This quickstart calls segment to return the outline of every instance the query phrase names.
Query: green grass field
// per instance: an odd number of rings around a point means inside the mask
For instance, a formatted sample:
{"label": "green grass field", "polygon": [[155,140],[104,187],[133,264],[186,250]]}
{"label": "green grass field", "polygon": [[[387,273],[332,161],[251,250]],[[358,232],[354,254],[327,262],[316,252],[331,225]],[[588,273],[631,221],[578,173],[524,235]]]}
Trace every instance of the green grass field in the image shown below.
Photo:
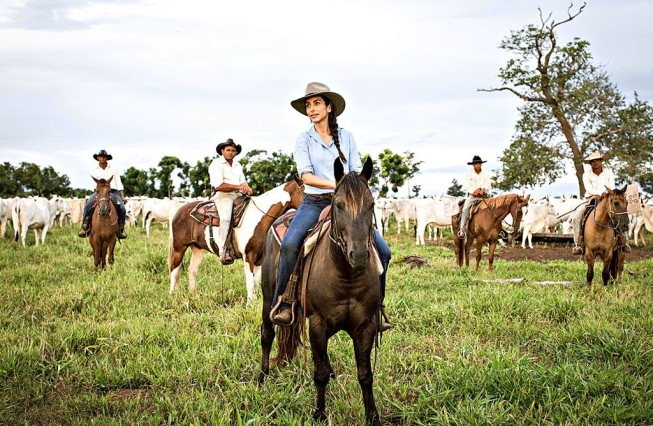
{"label": "green grass field", "polygon": [[[77,228],[56,228],[49,232],[45,246],[34,247],[33,233],[29,233],[27,249],[7,237],[0,241],[0,423],[11,425],[167,424],[258,425],[310,425],[315,397],[310,354],[282,368],[274,368],[263,387],[256,386],[260,363],[260,299],[247,307],[242,262],[223,268],[215,256],[206,254],[198,276],[198,293],[188,295],[186,271],[182,272],[181,288],[170,296],[166,260],[168,231],[156,224],[149,239],[141,228],[127,230],[130,237],[117,247],[115,266],[95,274],[88,240],[76,238]],[[595,277],[595,285],[535,285],[535,281],[585,281],[585,265],[581,262],[556,261],[548,263],[495,261],[495,273],[488,273],[485,258],[479,272],[456,267],[452,251],[437,246],[416,247],[412,236],[392,234],[386,237],[393,251],[386,303],[394,328],[383,336],[381,347],[374,354],[375,398],[384,425],[653,425],[653,259],[626,264],[622,281],[605,287]],[[327,394],[329,425],[359,425],[364,419],[351,342],[346,334],[340,333],[330,340],[330,357],[337,377],[330,382]],[[401,261],[406,254],[427,257],[429,266],[412,269]],[[518,277],[526,278],[519,284],[483,282]]]}

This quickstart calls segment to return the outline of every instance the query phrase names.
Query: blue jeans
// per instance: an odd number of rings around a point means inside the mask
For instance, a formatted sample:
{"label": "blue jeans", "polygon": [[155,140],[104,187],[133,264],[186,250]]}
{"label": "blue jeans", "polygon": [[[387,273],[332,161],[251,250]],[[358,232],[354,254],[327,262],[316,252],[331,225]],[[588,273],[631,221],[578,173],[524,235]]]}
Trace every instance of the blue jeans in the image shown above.
{"label": "blue jeans", "polygon": [[[117,190],[111,189],[111,192],[115,200],[118,207],[118,216],[121,223],[124,224],[126,217],[126,209],[119,194]],[[96,194],[94,191],[90,196],[84,208],[82,222],[83,223],[86,218],[89,214],[91,209],[92,209],[96,199]]]}
{"label": "blue jeans", "polygon": [[480,199],[483,197],[476,197],[472,195],[469,195],[466,199],[463,206],[460,224],[460,227],[459,231],[465,231],[465,223],[470,209],[473,202],[478,199]]}
{"label": "blue jeans", "polygon": [[[273,306],[277,301],[279,296],[283,294],[287,286],[289,278],[293,271],[301,248],[310,228],[318,222],[321,211],[330,204],[331,200],[313,197],[307,194],[292,220],[281,244],[280,253],[279,274],[275,293],[273,299]],[[374,230],[374,238],[379,257],[383,267],[383,272],[380,276],[381,290],[381,303],[383,301],[385,294],[387,271],[391,257],[391,251],[388,245],[378,232]]]}

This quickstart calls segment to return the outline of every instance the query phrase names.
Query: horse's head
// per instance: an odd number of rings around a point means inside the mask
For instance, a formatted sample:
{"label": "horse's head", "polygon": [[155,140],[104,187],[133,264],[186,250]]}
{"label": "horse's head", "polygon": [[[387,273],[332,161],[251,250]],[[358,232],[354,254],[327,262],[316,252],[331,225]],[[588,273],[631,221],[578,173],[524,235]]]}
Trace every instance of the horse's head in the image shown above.
{"label": "horse's head", "polygon": [[627,201],[625,195],[627,184],[621,189],[612,190],[606,187],[606,192],[602,198],[606,197],[609,201],[609,208],[608,213],[613,227],[618,229],[623,232],[627,231],[629,219],[627,212]]}
{"label": "horse's head", "polygon": [[105,216],[110,216],[110,208],[111,194],[110,183],[113,178],[112,176],[109,180],[101,179],[95,179],[93,176],[93,179],[96,183],[95,193],[96,195],[96,202],[98,206],[98,211],[100,215]]}
{"label": "horse's head", "polygon": [[529,202],[530,198],[530,193],[528,196],[524,197],[516,195],[514,199],[511,203],[509,209],[510,213],[512,217],[513,239],[513,245],[514,243],[514,238],[515,234],[519,231],[521,221],[524,213],[523,208],[527,206]]}
{"label": "horse's head", "polygon": [[290,196],[290,208],[298,209],[302,202],[304,198],[304,188],[305,186],[303,181],[295,172],[293,175],[293,181],[288,184],[285,189],[289,192]]}
{"label": "horse's head", "polygon": [[367,266],[370,255],[370,238],[372,230],[374,213],[374,198],[368,186],[368,181],[372,175],[373,167],[372,160],[368,157],[360,174],[355,172],[345,174],[343,166],[339,158],[334,161],[334,170],[337,183],[333,196],[331,210],[331,238],[341,249],[345,257],[352,268],[363,268]]}

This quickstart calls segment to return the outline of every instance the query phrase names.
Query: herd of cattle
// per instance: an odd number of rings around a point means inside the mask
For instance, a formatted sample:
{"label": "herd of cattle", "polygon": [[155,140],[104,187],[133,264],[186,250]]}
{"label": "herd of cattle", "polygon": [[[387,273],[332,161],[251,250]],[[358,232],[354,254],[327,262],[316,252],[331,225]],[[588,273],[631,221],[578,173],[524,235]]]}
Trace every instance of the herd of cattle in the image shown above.
{"label": "herd of cattle", "polygon": [[[60,226],[77,224],[81,222],[85,200],[77,198],[65,198],[54,196],[49,199],[38,197],[0,199],[0,236],[5,237],[7,221],[12,221],[16,242],[20,238],[24,247],[28,229],[33,229],[37,246],[39,241],[44,244],[48,230],[56,223]],[[410,223],[414,222],[417,245],[425,245],[425,234],[429,240],[437,240],[439,231],[442,237],[442,229],[451,229],[451,216],[458,212],[460,197],[441,196],[434,198],[380,198],[376,200],[375,209],[377,225],[381,232],[387,232],[390,215],[395,215],[398,233],[409,231]],[[522,234],[522,248],[532,247],[532,237],[533,233],[558,232],[565,234],[573,232],[573,214],[582,208],[583,201],[575,198],[556,198],[532,199],[525,210],[518,234]],[[126,204],[127,212],[127,225],[135,226],[139,220],[149,237],[152,221],[166,224],[170,221],[180,206],[195,199],[185,198],[161,199],[145,197],[131,197]],[[653,232],[653,198],[642,202],[641,214],[630,215],[629,238],[635,245],[646,244],[643,231]],[[512,232],[509,215],[505,220],[504,227],[508,232]]]}

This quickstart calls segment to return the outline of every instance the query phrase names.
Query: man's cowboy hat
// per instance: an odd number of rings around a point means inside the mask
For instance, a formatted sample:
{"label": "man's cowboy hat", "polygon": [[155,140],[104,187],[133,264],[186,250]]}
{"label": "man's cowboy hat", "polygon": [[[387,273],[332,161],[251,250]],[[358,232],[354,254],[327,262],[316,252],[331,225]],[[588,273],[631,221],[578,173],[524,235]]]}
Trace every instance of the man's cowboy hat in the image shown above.
{"label": "man's cowboy hat", "polygon": [[588,156],[588,157],[584,159],[584,162],[588,164],[593,160],[600,160],[604,161],[611,157],[610,156],[609,154],[605,154],[602,156],[598,150],[593,152]]}
{"label": "man's cowboy hat", "polygon": [[310,98],[316,96],[320,96],[328,98],[331,102],[336,116],[339,116],[345,110],[345,101],[343,97],[337,93],[330,91],[329,87],[324,84],[316,82],[313,82],[308,84],[305,91],[305,95],[291,102],[291,106],[303,115],[307,115],[306,110],[305,101]]}
{"label": "man's cowboy hat", "polygon": [[108,154],[106,150],[103,149],[98,152],[98,153],[93,155],[93,158],[98,161],[99,161],[97,157],[102,156],[106,157],[107,162],[108,161],[113,159],[112,155]]}
{"label": "man's cowboy hat", "polygon": [[225,147],[230,146],[234,147],[236,149],[237,155],[241,153],[242,149],[241,145],[237,144],[230,138],[228,140],[217,145],[216,150],[218,154],[218,155],[222,155],[222,151]]}
{"label": "man's cowboy hat", "polygon": [[476,155],[475,154],[472,161],[467,163],[469,165],[478,164],[476,163],[481,163],[481,164],[486,162],[487,161],[483,161],[480,156]]}

